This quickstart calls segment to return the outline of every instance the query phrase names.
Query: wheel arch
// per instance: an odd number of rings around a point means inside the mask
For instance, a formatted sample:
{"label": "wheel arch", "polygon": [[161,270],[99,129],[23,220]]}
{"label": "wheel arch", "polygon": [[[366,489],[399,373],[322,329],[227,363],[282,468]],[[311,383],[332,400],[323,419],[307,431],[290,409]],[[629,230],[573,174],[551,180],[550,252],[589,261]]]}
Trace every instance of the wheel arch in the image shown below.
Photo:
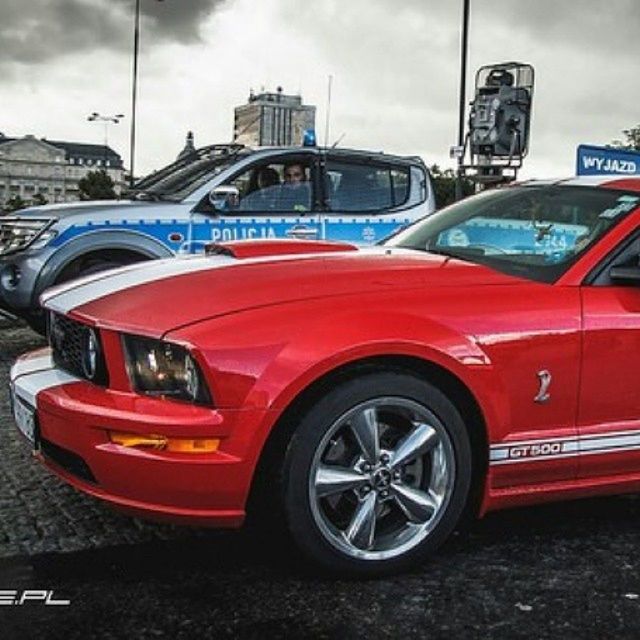
{"label": "wheel arch", "polygon": [[466,511],[469,516],[475,516],[479,511],[484,494],[486,477],[488,469],[488,435],[487,422],[478,400],[470,388],[455,374],[445,367],[433,361],[410,355],[376,355],[350,361],[324,373],[299,392],[285,407],[272,427],[260,453],[256,470],[252,479],[247,505],[247,513],[251,516],[252,511],[260,509],[265,500],[264,489],[274,486],[270,481],[274,472],[278,472],[280,459],[284,454],[288,442],[293,434],[298,418],[334,386],[364,374],[379,371],[397,371],[414,375],[434,385],[447,396],[460,412],[469,436],[473,457],[472,484]]}
{"label": "wheel arch", "polygon": [[85,234],[68,242],[54,252],[44,265],[39,274],[32,296],[32,306],[37,306],[37,300],[43,291],[54,284],[61,273],[73,263],[87,258],[94,255],[106,258],[109,252],[133,257],[138,256],[142,259],[157,259],[174,255],[170,249],[159,241],[145,234],[129,231],[112,230],[108,231],[97,231]]}

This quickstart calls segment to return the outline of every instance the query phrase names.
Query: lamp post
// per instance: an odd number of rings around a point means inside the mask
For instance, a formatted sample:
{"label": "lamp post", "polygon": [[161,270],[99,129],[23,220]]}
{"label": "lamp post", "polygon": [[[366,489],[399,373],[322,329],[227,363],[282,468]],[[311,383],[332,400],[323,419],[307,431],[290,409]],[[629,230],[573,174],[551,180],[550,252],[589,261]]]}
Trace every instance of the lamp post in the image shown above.
{"label": "lamp post", "polygon": [[[134,183],[135,151],[136,121],[137,83],[140,30],[140,0],[135,0],[134,29],[133,71],[132,74],[132,94],[130,144],[130,186],[132,187]],[[161,2],[164,0],[155,0]]]}
{"label": "lamp post", "polygon": [[108,146],[108,127],[110,123],[117,124],[125,117],[123,114],[111,115],[102,115],[97,112],[92,112],[87,118],[88,121],[95,122],[102,122],[104,125],[104,144],[103,167],[106,171],[107,154]]}
{"label": "lamp post", "polygon": [[458,130],[458,142],[457,161],[458,163],[455,186],[455,200],[457,201],[463,198],[463,187],[462,182],[464,158],[464,122],[465,116],[467,63],[468,35],[470,0],[463,0],[463,17],[461,43],[460,74],[459,117]]}

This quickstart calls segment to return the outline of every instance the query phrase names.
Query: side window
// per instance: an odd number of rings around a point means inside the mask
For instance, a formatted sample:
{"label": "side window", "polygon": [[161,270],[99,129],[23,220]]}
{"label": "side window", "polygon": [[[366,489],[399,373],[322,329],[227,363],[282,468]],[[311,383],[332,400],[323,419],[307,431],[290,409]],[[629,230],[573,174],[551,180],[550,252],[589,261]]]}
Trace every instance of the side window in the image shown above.
{"label": "side window", "polygon": [[271,162],[254,165],[230,180],[224,185],[236,187],[239,192],[239,199],[237,205],[227,213],[288,212],[306,212],[312,210],[312,193],[311,170],[308,160],[300,160],[296,159],[291,161]]}
{"label": "side window", "polygon": [[325,180],[330,210],[337,212],[366,213],[388,209],[401,205],[408,200],[410,180],[408,168],[369,164],[362,164],[340,161],[329,160],[326,166],[327,176]]}

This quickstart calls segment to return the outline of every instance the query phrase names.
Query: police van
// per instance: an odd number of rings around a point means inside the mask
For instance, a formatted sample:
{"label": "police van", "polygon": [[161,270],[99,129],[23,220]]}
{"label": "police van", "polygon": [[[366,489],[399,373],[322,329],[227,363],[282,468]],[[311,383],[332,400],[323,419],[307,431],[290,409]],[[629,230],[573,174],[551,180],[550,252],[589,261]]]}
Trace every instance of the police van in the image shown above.
{"label": "police van", "polygon": [[321,239],[346,241],[359,244],[372,244],[436,209],[429,173],[421,158],[338,148],[298,147],[252,149],[235,144],[206,146],[139,181],[121,200],[72,203],[34,207],[20,211],[17,215],[0,217],[0,307],[26,319],[35,329],[44,329],[37,299],[44,289],[76,277],[143,260],[200,252],[211,241],[274,238]]}

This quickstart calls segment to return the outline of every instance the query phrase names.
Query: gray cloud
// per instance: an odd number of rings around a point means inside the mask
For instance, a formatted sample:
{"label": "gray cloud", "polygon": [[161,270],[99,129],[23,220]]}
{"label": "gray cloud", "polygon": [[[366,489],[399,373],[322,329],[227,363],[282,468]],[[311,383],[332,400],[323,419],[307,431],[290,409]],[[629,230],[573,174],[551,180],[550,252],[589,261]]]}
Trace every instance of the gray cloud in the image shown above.
{"label": "gray cloud", "polygon": [[640,23],[640,3],[636,0],[611,0],[606,3],[601,0],[573,0],[569,2],[559,2],[555,0],[537,0],[533,2],[514,2],[510,0],[475,0],[472,17],[480,24],[498,23],[501,29],[512,30],[515,38],[521,35],[529,36],[541,46],[551,45],[570,48],[577,52],[581,48],[615,52],[616,57],[631,55],[637,56],[639,50],[637,34]]}
{"label": "gray cloud", "polygon": [[[131,47],[133,24],[134,0],[41,0],[1,0],[0,5],[0,36],[1,66],[13,63],[34,64],[48,62],[60,56],[98,49],[114,51],[127,50]],[[145,28],[144,36],[148,46],[157,43],[171,41],[186,43],[199,41],[201,25],[208,15],[228,0],[141,0],[141,12]]]}
{"label": "gray cloud", "polygon": [[[333,1],[300,4],[298,0],[279,1],[281,19],[301,35],[310,30],[323,34],[312,41],[310,51],[318,51],[336,75],[334,87],[334,113],[343,108],[342,126],[349,127],[349,140],[364,144],[373,132],[396,147],[420,144],[428,152],[443,150],[455,139],[459,73],[459,56],[462,1],[430,0],[352,0],[348,3]],[[480,65],[516,59],[533,64],[536,69],[536,95],[534,101],[534,123],[533,158],[549,158],[550,162],[571,166],[574,146],[581,142],[606,143],[637,122],[638,91],[635,81],[640,50],[637,33],[640,22],[639,0],[574,0],[565,3],[554,0],[471,0],[468,99],[472,96],[473,74]]]}

